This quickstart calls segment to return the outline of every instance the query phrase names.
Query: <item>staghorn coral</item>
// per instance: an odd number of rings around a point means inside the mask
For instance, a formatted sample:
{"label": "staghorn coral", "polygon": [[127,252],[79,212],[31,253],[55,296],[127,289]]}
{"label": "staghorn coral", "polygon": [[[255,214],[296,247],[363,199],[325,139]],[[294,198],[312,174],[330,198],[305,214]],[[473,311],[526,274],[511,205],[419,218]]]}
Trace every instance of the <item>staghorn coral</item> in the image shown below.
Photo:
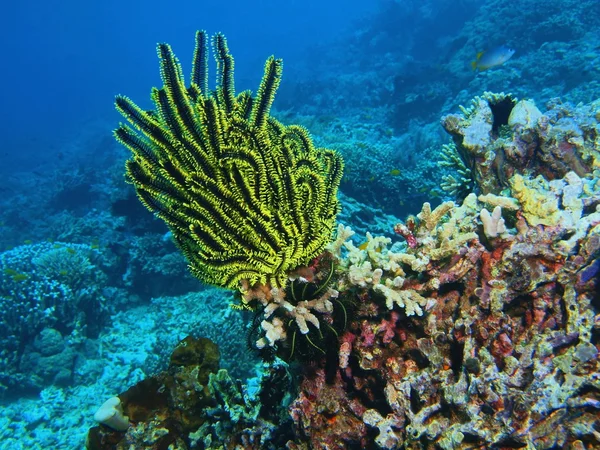
{"label": "staghorn coral", "polygon": [[408,248],[402,259],[409,263],[411,270],[417,272],[439,273],[446,270],[448,264],[452,265],[454,256],[464,253],[467,248],[465,244],[477,238],[477,202],[474,195],[468,195],[460,207],[456,208],[453,202],[444,202],[432,211],[429,203],[424,204],[422,210],[416,217],[410,216],[405,223],[399,223],[394,228],[396,232],[407,240]]}
{"label": "staghorn coral", "polygon": [[250,288],[257,284],[285,287],[290,271],[308,263],[323,250],[330,239],[338,209],[336,194],[342,174],[343,162],[336,152],[315,147],[307,131],[299,126],[284,126],[268,114],[282,74],[282,61],[271,57],[267,60],[263,77],[256,98],[245,92],[235,95],[233,63],[224,35],[214,35],[213,48],[218,70],[218,83],[214,93],[208,90],[208,49],[206,33],[197,32],[190,86],[185,86],[180,65],[167,44],[159,44],[158,49],[164,86],[151,92],[156,111],[144,111],[126,97],[117,96],[116,107],[133,126],[121,125],[115,132],[116,138],[134,154],[127,164],[127,175],[143,204],[167,223],[175,240],[188,259],[193,273],[204,282],[233,289],[239,288],[241,283]]}

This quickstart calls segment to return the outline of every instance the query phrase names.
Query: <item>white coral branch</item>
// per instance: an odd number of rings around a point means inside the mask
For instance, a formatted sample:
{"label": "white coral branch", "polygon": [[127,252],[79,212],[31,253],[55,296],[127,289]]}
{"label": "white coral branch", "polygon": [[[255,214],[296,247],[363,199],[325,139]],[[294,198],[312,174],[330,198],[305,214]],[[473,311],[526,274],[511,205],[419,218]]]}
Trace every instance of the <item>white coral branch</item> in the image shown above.
{"label": "white coral branch", "polygon": [[496,206],[491,215],[486,208],[481,209],[480,218],[483,224],[484,231],[485,235],[489,238],[495,238],[507,232],[504,219],[502,217],[502,209],[500,206]]}

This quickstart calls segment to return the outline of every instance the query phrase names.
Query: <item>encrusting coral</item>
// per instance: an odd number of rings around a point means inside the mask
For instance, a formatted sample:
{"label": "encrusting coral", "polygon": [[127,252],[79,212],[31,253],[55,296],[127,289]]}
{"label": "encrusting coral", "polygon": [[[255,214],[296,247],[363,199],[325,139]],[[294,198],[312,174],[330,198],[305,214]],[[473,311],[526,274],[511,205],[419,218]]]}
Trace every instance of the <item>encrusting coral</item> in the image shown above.
{"label": "encrusting coral", "polygon": [[159,44],[158,49],[164,86],[151,92],[155,111],[144,111],[125,96],[116,97],[117,108],[135,129],[123,124],[115,131],[115,137],[134,154],[127,164],[127,175],[145,206],[167,223],[175,240],[188,259],[193,273],[204,282],[233,289],[243,285],[250,288],[258,284],[285,287],[290,271],[307,264],[322,251],[330,240],[338,210],[337,189],[342,176],[343,164],[341,157],[334,151],[315,148],[307,131],[300,126],[285,126],[270,116],[270,109],[282,74],[282,61],[271,57],[267,60],[262,80],[255,98],[247,91],[235,95],[233,61],[224,35],[214,35],[213,47],[218,70],[218,82],[215,92],[208,89],[208,40],[205,32],[197,32],[190,85],[185,86],[180,65],[167,44]]}

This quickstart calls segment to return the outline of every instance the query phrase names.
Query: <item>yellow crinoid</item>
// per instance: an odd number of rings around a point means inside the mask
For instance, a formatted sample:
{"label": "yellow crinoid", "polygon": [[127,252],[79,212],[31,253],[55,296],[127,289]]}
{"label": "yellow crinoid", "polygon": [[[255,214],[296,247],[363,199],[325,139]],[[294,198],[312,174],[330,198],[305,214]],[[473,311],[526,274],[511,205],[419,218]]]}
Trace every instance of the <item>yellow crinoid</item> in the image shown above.
{"label": "yellow crinoid", "polygon": [[156,109],[146,112],[124,96],[117,96],[116,107],[131,125],[121,124],[115,132],[116,139],[133,152],[126,164],[127,179],[133,184],[142,203],[167,223],[177,244],[188,258],[192,272],[203,282],[234,289],[261,284],[282,288],[286,284],[289,272],[308,263],[322,251],[331,238],[338,209],[337,191],[343,171],[342,157],[334,151],[315,147],[307,130],[299,126],[284,126],[269,114],[282,73],[282,61],[271,56],[266,62],[263,77],[255,97],[248,90],[236,95],[234,87],[233,59],[223,34],[214,35],[212,43],[218,74],[215,91],[208,88],[208,39],[205,32],[197,32],[190,85],[186,87],[180,65],[168,44],[158,44],[163,88],[153,88],[151,96]]}

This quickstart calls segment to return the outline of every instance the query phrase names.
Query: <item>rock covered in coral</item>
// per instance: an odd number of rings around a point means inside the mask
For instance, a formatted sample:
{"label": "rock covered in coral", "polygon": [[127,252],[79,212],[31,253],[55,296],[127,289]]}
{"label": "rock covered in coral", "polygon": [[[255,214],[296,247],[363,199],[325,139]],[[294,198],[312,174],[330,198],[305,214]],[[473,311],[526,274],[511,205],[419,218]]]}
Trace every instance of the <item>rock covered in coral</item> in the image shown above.
{"label": "rock covered in coral", "polygon": [[[462,108],[462,113],[442,117],[442,125],[452,137],[462,164],[455,164],[460,173],[467,171],[481,194],[498,194],[507,187],[508,179],[517,174],[534,177],[541,175],[547,180],[561,179],[569,172],[575,172],[579,177],[583,177],[600,168],[600,102],[575,106],[554,101],[547,105],[548,110],[543,113],[529,100],[518,101],[509,94],[494,94],[487,92],[480,97],[476,97],[469,108]],[[471,179],[462,184],[470,185]],[[460,190],[455,186],[451,186],[456,191]],[[449,164],[444,160],[443,165]]]}
{"label": "rock covered in coral", "polygon": [[95,265],[102,256],[100,250],[89,245],[60,242],[41,242],[23,245],[0,253],[0,396],[14,395],[26,391],[40,391],[48,382],[63,386],[71,381],[76,354],[75,348],[83,342],[85,337],[96,337],[107,318],[108,309],[104,302],[104,289],[106,285],[106,276],[103,270]]}
{"label": "rock covered in coral", "polygon": [[225,369],[219,369],[220,354],[217,345],[208,339],[187,337],[173,350],[168,370],[142,381],[117,397],[120,422],[129,420],[129,427],[121,431],[114,429],[108,420],[89,430],[86,445],[89,450],[145,449],[149,450],[170,449],[232,449],[237,448],[261,450],[282,448],[289,432],[285,429],[279,431],[272,421],[282,422],[281,405],[285,403],[284,395],[290,392],[289,377],[284,367],[275,363],[266,369],[259,389],[251,394],[236,380],[232,379]]}
{"label": "rock covered in coral", "polygon": [[100,425],[91,429],[88,434],[86,446],[90,450],[135,448],[146,449],[161,449],[173,444],[176,449],[187,449],[188,434],[198,429],[204,422],[203,410],[207,407],[216,404],[207,386],[210,375],[218,370],[220,354],[217,346],[207,339],[196,339],[189,337],[179,343],[172,354],[168,370],[157,375],[146,379],[119,395],[123,415],[129,418],[130,426],[126,431],[117,431],[105,425]]}
{"label": "rock covered in coral", "polygon": [[[508,206],[507,224],[502,233],[485,233],[480,220],[483,207],[472,193],[459,208],[450,202],[432,210],[426,205],[413,223],[401,229],[414,239],[403,248],[386,248],[390,240],[370,237],[365,250],[346,243],[349,252],[344,262],[348,274],[340,279],[340,294],[353,293],[358,304],[354,319],[340,341],[338,368],[329,385],[325,366],[302,381],[299,396],[291,407],[299,438],[314,448],[439,448],[444,449],[514,447],[557,448],[596,448],[600,443],[596,430],[600,425],[599,301],[600,265],[600,211],[594,202],[590,208],[579,207],[595,195],[573,171],[553,189],[531,188],[537,196],[544,195],[549,203],[569,196],[572,202],[557,201],[557,213],[568,216],[577,210],[578,220],[559,220],[542,225],[533,211],[526,208],[527,200],[481,196],[485,200]],[[389,302],[390,297],[411,300],[403,302]],[[297,441],[289,448],[304,448]],[[496,213],[495,221],[497,226],[502,214]],[[382,284],[390,290],[377,289]]]}

